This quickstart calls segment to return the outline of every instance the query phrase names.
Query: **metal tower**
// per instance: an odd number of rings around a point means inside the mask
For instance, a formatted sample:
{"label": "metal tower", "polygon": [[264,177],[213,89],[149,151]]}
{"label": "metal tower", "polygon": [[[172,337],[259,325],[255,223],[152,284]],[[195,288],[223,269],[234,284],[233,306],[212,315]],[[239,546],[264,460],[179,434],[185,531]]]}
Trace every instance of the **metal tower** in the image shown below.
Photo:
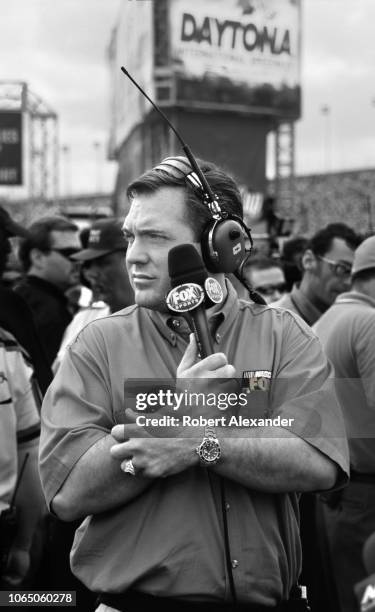
{"label": "metal tower", "polygon": [[275,134],[276,135],[275,152],[275,167],[276,171],[275,182],[275,193],[278,209],[289,216],[293,216],[294,212],[295,184],[295,133],[294,122],[287,122],[278,124]]}
{"label": "metal tower", "polygon": [[24,123],[24,137],[25,141],[23,149],[28,178],[25,182],[27,187],[28,197],[32,200],[50,200],[55,201],[58,196],[59,153],[58,140],[58,116],[39,96],[30,90],[26,82],[19,81],[0,81],[0,110],[20,111],[23,115]]}

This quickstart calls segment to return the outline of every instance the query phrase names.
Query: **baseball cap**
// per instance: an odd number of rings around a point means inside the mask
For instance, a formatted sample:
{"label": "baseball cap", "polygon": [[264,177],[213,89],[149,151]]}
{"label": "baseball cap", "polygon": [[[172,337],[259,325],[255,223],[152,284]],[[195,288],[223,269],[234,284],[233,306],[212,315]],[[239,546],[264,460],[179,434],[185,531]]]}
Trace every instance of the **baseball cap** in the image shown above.
{"label": "baseball cap", "polygon": [[86,248],[71,256],[71,259],[78,261],[89,261],[103,256],[116,251],[126,251],[127,247],[127,243],[122,231],[122,222],[114,218],[108,219],[99,220],[93,223],[89,232]]}
{"label": "baseball cap", "polygon": [[357,248],[355,251],[353,264],[352,269],[352,277],[356,274],[361,271],[373,268],[375,269],[375,236],[371,236],[363,241]]}

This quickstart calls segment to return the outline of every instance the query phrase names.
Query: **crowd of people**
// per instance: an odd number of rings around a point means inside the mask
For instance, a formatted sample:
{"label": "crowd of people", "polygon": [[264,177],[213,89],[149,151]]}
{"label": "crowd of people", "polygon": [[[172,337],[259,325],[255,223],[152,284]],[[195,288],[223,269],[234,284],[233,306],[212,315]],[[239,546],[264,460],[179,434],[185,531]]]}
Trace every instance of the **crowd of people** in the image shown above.
{"label": "crowd of people", "polygon": [[[82,230],[63,215],[40,218],[26,228],[16,223],[5,209],[0,209],[0,549],[1,589],[75,590],[78,610],[186,610],[291,610],[304,593],[298,585],[306,585],[311,611],[352,612],[358,609],[353,586],[367,576],[361,554],[365,542],[375,530],[375,515],[372,504],[375,477],[372,463],[375,453],[373,432],[375,311],[375,236],[360,236],[344,223],[331,223],[311,236],[295,236],[283,242],[278,256],[246,251],[245,239],[238,243],[243,255],[240,269],[224,270],[205,243],[212,214],[187,178],[192,169],[184,158],[174,158],[145,173],[128,187],[129,211],[124,219],[101,218]],[[178,244],[193,244],[202,256],[209,275],[221,286],[222,299],[206,310],[214,353],[202,358],[186,318],[168,310],[165,299],[170,287],[167,253]],[[200,165],[224,212],[235,223],[242,218],[241,196],[233,179],[211,163]],[[173,396],[185,393],[180,412],[159,401],[152,426],[137,421],[136,393],[157,395],[158,381],[173,381]],[[191,411],[187,393],[216,394],[223,388],[244,400],[224,415],[215,405],[196,405],[199,426],[182,425]],[[284,424],[228,427],[228,419],[240,416],[250,419],[281,418]],[[8,257],[15,243],[22,272],[17,277],[7,274]],[[159,418],[176,418],[165,427]]]}

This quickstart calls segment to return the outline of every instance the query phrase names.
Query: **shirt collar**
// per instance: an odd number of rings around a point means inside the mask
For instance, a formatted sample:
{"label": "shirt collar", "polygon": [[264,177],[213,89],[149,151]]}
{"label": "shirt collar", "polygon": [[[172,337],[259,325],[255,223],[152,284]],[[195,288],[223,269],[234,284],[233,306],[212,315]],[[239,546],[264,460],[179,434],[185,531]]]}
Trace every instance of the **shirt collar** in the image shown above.
{"label": "shirt collar", "polygon": [[[236,291],[230,282],[226,277],[225,281],[227,290],[227,294],[223,303],[208,313],[208,322],[212,335],[218,334],[223,335],[236,317],[239,310],[239,301]],[[177,335],[184,337],[187,341],[190,333],[190,329],[184,317],[172,314],[160,312],[148,309],[144,309],[161,334],[172,346],[176,346],[177,342]]]}
{"label": "shirt collar", "polygon": [[375,308],[375,299],[366,294],[356,291],[350,291],[339,295],[335,300],[335,304],[352,303],[362,303],[370,306]]}
{"label": "shirt collar", "polygon": [[298,285],[294,285],[291,292],[290,297],[291,301],[301,316],[309,325],[313,325],[322,315],[324,311],[317,308],[317,306],[310,301],[300,289]]}

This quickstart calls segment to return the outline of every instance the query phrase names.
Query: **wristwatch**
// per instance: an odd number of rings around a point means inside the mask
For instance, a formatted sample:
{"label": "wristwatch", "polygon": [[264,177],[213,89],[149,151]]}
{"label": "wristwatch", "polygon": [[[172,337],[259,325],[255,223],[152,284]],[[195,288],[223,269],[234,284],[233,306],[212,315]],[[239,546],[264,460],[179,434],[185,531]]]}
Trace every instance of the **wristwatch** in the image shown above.
{"label": "wristwatch", "polygon": [[220,444],[216,436],[215,431],[211,428],[206,427],[204,436],[203,440],[199,446],[195,450],[199,457],[202,465],[206,466],[215,465],[218,461],[221,455],[221,449]]}

